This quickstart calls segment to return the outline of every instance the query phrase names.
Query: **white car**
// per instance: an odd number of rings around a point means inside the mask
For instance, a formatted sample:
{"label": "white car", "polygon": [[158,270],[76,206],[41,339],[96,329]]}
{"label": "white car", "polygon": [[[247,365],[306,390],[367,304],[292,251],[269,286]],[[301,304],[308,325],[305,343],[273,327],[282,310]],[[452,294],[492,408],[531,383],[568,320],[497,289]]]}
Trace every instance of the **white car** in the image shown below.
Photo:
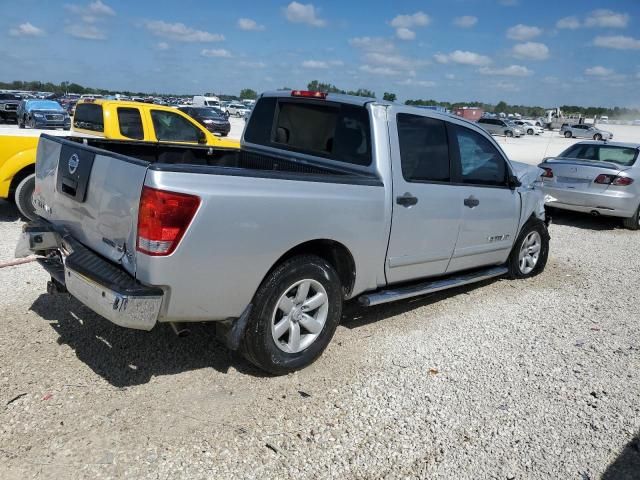
{"label": "white car", "polygon": [[230,103],[227,107],[227,111],[231,117],[231,115],[233,115],[239,117],[243,117],[250,112],[250,109],[245,105],[241,103]]}
{"label": "white car", "polygon": [[531,135],[539,135],[545,131],[542,127],[535,124],[534,121],[528,120],[516,120],[513,122],[520,126],[524,130],[526,134]]}

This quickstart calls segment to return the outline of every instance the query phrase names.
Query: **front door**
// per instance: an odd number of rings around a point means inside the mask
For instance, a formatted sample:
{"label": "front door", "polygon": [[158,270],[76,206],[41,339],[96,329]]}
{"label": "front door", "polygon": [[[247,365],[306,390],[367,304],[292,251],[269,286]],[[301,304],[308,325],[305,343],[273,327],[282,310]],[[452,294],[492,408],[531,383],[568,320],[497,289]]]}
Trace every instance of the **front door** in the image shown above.
{"label": "front door", "polygon": [[476,131],[457,124],[451,124],[450,133],[452,156],[456,171],[455,175],[462,198],[463,210],[459,236],[447,272],[505,263],[515,239],[520,217],[520,193],[508,187],[508,179],[511,174],[510,167],[502,154],[488,138]]}
{"label": "front door", "polygon": [[393,181],[393,215],[386,267],[387,281],[392,283],[445,273],[456,243],[462,212],[462,200],[459,189],[451,185],[451,166],[446,126],[444,121],[430,117],[428,113],[417,115],[398,107],[396,116],[389,124],[391,142]]}

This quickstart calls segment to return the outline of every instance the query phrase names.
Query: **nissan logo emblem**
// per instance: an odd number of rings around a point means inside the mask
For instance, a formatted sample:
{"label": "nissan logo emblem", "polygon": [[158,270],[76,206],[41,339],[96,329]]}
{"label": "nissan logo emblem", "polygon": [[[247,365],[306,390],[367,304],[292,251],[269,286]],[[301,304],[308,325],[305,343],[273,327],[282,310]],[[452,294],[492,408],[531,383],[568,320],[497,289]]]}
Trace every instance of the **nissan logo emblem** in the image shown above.
{"label": "nissan logo emblem", "polygon": [[79,165],[80,160],[79,159],[78,155],[74,153],[69,159],[68,162],[68,169],[70,174],[74,174],[76,171]]}

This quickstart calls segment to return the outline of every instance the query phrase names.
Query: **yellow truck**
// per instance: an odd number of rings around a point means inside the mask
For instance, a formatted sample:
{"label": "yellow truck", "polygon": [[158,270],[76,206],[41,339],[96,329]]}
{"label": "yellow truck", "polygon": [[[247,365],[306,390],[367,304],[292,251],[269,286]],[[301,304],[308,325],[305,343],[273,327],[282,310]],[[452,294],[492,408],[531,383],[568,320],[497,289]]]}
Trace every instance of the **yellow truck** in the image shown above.
{"label": "yellow truck", "polygon": [[[73,137],[101,138],[126,142],[151,142],[161,144],[194,144],[219,148],[239,149],[239,141],[218,138],[189,116],[175,108],[145,103],[97,99],[78,103],[73,120]],[[39,137],[35,136],[0,135],[0,198],[14,201],[22,215],[30,219],[35,217],[32,195],[35,185],[35,163]]]}

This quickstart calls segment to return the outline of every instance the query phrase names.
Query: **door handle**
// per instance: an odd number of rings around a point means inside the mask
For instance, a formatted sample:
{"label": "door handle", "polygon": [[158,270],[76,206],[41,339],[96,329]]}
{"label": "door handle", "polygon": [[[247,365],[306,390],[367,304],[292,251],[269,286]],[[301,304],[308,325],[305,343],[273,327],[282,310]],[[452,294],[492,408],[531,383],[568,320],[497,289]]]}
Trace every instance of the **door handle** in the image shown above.
{"label": "door handle", "polygon": [[479,200],[472,195],[469,197],[464,199],[464,205],[470,208],[473,208],[479,205]]}
{"label": "door handle", "polygon": [[402,196],[397,196],[396,199],[396,203],[405,207],[410,207],[418,203],[418,198],[414,196],[410,193],[409,192],[405,192]]}

